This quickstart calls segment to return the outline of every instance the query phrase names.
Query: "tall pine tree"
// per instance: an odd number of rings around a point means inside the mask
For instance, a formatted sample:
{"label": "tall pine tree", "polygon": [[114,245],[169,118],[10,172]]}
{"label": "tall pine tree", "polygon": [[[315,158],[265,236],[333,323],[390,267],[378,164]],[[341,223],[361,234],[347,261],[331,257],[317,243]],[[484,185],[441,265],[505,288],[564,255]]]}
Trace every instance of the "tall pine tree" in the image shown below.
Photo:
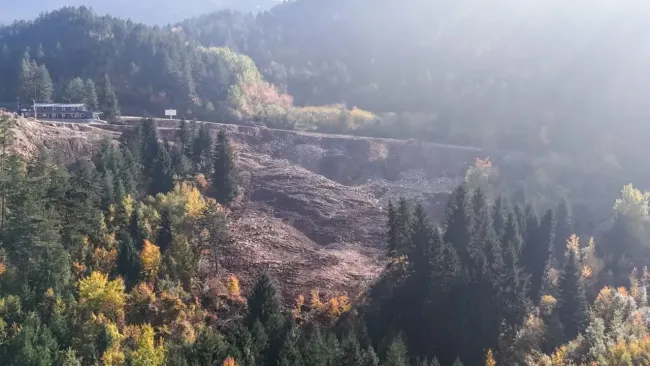
{"label": "tall pine tree", "polygon": [[559,289],[558,310],[559,318],[564,328],[564,333],[567,340],[571,340],[586,329],[589,321],[589,313],[582,274],[582,268],[577,247],[573,245],[568,244],[563,265],[563,270],[560,277],[558,285]]}
{"label": "tall pine tree", "polygon": [[224,130],[220,130],[218,134],[217,141],[214,150],[213,163],[212,187],[215,197],[219,203],[224,204],[231,202],[235,198],[238,193],[238,189],[234,169],[234,160],[232,148],[228,138]]}
{"label": "tall pine tree", "polygon": [[120,110],[117,97],[115,93],[109,76],[105,73],[101,92],[101,98],[99,102],[100,108],[104,119],[110,122],[115,122],[119,118],[121,113]]}

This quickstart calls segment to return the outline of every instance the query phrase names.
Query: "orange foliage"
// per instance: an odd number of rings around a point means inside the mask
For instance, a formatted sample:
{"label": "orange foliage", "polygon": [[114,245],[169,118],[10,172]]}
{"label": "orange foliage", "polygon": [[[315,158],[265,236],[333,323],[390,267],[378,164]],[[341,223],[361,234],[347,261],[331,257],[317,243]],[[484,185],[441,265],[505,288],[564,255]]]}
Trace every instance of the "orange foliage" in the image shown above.
{"label": "orange foliage", "polygon": [[313,289],[311,293],[310,305],[313,311],[314,310],[319,311],[323,310],[324,306],[320,298],[320,294],[318,289]]}
{"label": "orange foliage", "polygon": [[237,364],[233,358],[229,356],[223,361],[222,366],[237,366]]}
{"label": "orange foliage", "polygon": [[85,273],[87,269],[85,265],[75,261],[75,262],[72,263],[72,269],[74,273],[75,277],[79,277],[85,274]]}
{"label": "orange foliage", "polygon": [[106,273],[110,273],[116,264],[118,253],[117,249],[109,249],[101,248],[95,248],[93,255],[93,265],[96,270]]}
{"label": "orange foliage", "polygon": [[0,263],[0,276],[2,276],[6,271],[6,267],[4,263]]}
{"label": "orange foliage", "polygon": [[299,295],[296,299],[296,307],[294,310],[294,312],[296,316],[300,314],[305,301],[305,299],[303,295]]}
{"label": "orange foliage", "polygon": [[332,318],[337,318],[351,309],[351,306],[348,297],[344,295],[339,296],[330,298],[327,305],[326,311],[328,316]]}

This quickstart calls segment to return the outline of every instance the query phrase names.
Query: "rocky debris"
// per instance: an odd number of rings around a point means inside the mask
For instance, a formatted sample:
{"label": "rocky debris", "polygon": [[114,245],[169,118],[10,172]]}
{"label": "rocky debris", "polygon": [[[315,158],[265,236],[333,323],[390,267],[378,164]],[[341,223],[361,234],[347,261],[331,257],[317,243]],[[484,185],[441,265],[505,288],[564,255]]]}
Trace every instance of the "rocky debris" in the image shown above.
{"label": "rocky debris", "polygon": [[16,127],[14,131],[14,145],[16,152],[24,156],[34,156],[38,151],[39,147],[44,147],[55,155],[58,159],[64,163],[73,163],[76,158],[89,155],[99,147],[102,140],[115,138],[119,135],[104,130],[92,127],[86,124],[42,122],[39,122],[22,118],[18,118]]}
{"label": "rocky debris", "polygon": [[[360,294],[381,272],[384,262],[385,209],[389,199],[396,200],[403,196],[423,203],[434,220],[441,218],[451,189],[461,179],[466,166],[482,153],[478,149],[417,142],[297,132],[248,126],[226,125],[210,123],[212,130],[226,129],[235,147],[241,187],[240,196],[232,208],[230,224],[234,242],[221,254],[223,270],[240,276],[244,291],[252,284],[260,271],[267,271],[277,278],[286,301],[290,302],[298,294],[306,295],[314,288],[333,293]],[[73,155],[84,152],[96,137],[95,130],[102,128],[112,134],[126,130],[129,126],[98,125],[83,131],[61,126],[47,128],[58,129],[66,136],[58,147]],[[178,137],[177,121],[157,120],[160,137],[172,141]],[[53,144],[43,136],[53,132],[37,133],[37,140]],[[26,128],[46,128],[40,125]]]}
{"label": "rocky debris", "polygon": [[378,276],[382,269],[381,250],[365,247],[349,243],[340,243],[324,246],[316,244],[293,226],[283,220],[266,213],[264,209],[258,210],[250,206],[241,216],[233,218],[230,225],[234,240],[232,245],[225,249],[223,253],[224,260],[222,264],[228,272],[236,274],[240,278],[243,288],[250,288],[260,271],[266,271],[278,279],[285,302],[290,303],[299,294],[308,295],[311,289],[317,288],[326,293],[347,293],[353,296],[352,289],[365,287]]}
{"label": "rocky debris", "polygon": [[289,222],[313,241],[321,245],[348,242],[357,242],[367,246],[381,247],[383,243],[381,231],[384,219],[381,209],[372,193],[359,187],[347,187],[300,167],[292,165],[285,161],[272,159],[262,156],[249,155],[242,159],[242,166],[250,175],[250,186],[246,188],[251,202],[260,203],[256,206],[269,214]]}

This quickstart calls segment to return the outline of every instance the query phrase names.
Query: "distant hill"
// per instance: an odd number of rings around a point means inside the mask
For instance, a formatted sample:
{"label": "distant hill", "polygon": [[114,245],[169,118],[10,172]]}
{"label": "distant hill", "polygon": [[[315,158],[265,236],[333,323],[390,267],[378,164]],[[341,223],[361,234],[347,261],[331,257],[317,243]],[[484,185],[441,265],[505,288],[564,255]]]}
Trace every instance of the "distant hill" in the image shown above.
{"label": "distant hill", "polygon": [[149,24],[165,24],[179,21],[185,18],[196,16],[208,12],[229,9],[246,12],[255,12],[268,9],[277,1],[273,0],[188,0],[184,1],[168,0],[159,1],[155,0],[140,0],[136,1],[122,0],[107,1],[103,0],[27,0],[23,1],[8,1],[2,5],[2,11],[0,11],[0,24],[11,24],[14,20],[35,19],[41,12],[54,10],[66,6],[76,6],[81,5],[92,7],[98,14],[107,14]]}

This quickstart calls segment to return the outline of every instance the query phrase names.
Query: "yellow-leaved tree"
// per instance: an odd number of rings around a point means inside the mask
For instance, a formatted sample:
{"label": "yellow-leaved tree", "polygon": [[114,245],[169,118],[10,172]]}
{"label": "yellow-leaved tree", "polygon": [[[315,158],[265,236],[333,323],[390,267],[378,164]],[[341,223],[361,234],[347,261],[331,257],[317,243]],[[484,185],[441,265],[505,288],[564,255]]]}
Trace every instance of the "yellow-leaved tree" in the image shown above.
{"label": "yellow-leaved tree", "polygon": [[141,327],[140,331],[135,340],[136,347],[130,356],[130,364],[134,366],[160,366],[164,365],[166,361],[165,354],[165,349],[163,345],[162,338],[156,346],[154,331],[151,325],[146,324]]}
{"label": "yellow-leaved tree", "polygon": [[121,277],[109,282],[108,275],[100,272],[94,271],[91,275],[80,280],[78,285],[80,301],[80,305],[91,312],[100,313],[104,314],[112,320],[119,323],[123,321],[124,317],[124,307],[126,300],[124,282]]}
{"label": "yellow-leaved tree", "polygon": [[143,248],[140,254],[140,258],[142,274],[146,279],[151,281],[154,280],[159,270],[162,260],[160,249],[159,247],[153,244],[149,240],[144,240]]}
{"label": "yellow-leaved tree", "polygon": [[491,349],[488,349],[485,360],[485,366],[496,366],[496,362],[494,358],[493,353]]}
{"label": "yellow-leaved tree", "polygon": [[240,292],[240,287],[239,280],[236,276],[232,275],[227,278],[226,283],[226,287],[230,298],[237,301],[242,300],[242,298]]}

